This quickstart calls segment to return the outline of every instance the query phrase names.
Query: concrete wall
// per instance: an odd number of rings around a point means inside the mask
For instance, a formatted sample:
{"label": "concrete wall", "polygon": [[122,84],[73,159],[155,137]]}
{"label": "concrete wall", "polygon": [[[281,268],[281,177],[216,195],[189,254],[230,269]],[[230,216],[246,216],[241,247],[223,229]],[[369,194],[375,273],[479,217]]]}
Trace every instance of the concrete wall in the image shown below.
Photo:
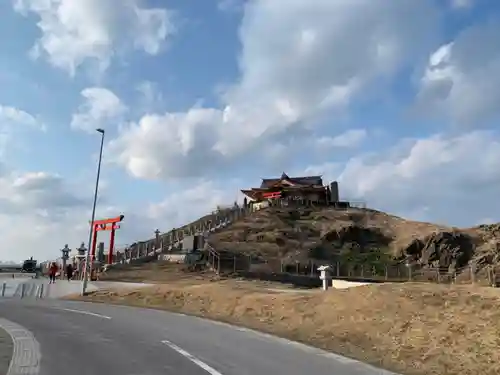
{"label": "concrete wall", "polygon": [[270,281],[283,283],[286,284],[291,284],[297,287],[312,288],[316,288],[322,286],[322,281],[317,277],[313,277],[283,273],[251,272],[253,271],[239,271],[235,273],[241,277],[252,280]]}
{"label": "concrete wall", "polygon": [[267,201],[263,201],[261,202],[256,202],[252,204],[255,209],[258,210],[265,208],[269,206],[269,202]]}
{"label": "concrete wall", "polygon": [[353,287],[368,285],[370,285],[374,283],[366,282],[359,282],[342,280],[338,280],[334,279],[331,286],[336,289],[345,289]]}
{"label": "concrete wall", "polygon": [[186,254],[162,254],[158,256],[158,258],[159,260],[173,263],[185,263],[186,258]]}

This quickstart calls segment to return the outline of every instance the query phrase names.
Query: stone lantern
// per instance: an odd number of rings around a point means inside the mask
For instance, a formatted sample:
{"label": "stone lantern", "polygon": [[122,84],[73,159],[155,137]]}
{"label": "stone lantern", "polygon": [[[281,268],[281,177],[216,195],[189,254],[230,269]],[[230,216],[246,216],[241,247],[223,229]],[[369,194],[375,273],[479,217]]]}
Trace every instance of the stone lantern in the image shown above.
{"label": "stone lantern", "polygon": [[156,250],[160,248],[160,233],[161,233],[159,229],[156,229],[154,233],[155,235],[155,249],[153,250]]}
{"label": "stone lantern", "polygon": [[79,274],[79,275],[83,275],[83,266],[85,262],[86,255],[87,249],[85,246],[84,242],[82,242],[79,248],[75,249],[77,250],[77,256],[76,254],[77,262],[77,266],[76,268]]}
{"label": "stone lantern", "polygon": [[322,281],[322,289],[326,291],[329,287],[330,285],[330,281],[332,278],[330,274],[330,268],[332,268],[328,265],[325,265],[318,267],[318,271],[320,271],[320,278]]}
{"label": "stone lantern", "polygon": [[62,265],[61,276],[63,276],[66,269],[66,265],[69,258],[69,254],[71,251],[71,250],[66,243],[63,249],[61,249],[62,257]]}

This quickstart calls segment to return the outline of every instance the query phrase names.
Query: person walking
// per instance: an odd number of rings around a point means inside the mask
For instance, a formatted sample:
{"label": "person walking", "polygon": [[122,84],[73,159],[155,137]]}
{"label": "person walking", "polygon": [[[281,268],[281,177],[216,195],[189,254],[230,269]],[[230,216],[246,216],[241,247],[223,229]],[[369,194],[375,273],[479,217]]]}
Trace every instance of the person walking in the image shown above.
{"label": "person walking", "polygon": [[68,281],[72,280],[73,274],[73,265],[71,263],[66,266],[66,273],[67,279]]}
{"label": "person walking", "polygon": [[56,277],[57,271],[58,273],[59,268],[56,262],[52,262],[52,263],[49,269],[49,284],[55,283]]}

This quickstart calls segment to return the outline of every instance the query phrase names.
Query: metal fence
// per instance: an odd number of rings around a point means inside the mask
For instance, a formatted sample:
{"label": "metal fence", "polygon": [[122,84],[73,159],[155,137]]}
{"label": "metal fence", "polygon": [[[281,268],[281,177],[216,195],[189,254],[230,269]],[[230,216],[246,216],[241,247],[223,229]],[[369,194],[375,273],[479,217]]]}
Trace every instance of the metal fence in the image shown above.
{"label": "metal fence", "polygon": [[500,281],[500,269],[487,265],[478,268],[474,263],[461,268],[454,269],[439,267],[424,267],[416,265],[409,266],[403,263],[393,264],[367,264],[336,262],[304,261],[288,262],[278,258],[261,259],[251,255],[247,255],[224,253],[219,253],[212,248],[209,257],[209,262],[217,273],[235,273],[282,274],[312,277],[319,277],[318,266],[329,265],[332,277],[339,279],[361,280],[379,282],[406,282],[410,281],[419,282],[429,282],[445,284],[474,284],[496,286]]}

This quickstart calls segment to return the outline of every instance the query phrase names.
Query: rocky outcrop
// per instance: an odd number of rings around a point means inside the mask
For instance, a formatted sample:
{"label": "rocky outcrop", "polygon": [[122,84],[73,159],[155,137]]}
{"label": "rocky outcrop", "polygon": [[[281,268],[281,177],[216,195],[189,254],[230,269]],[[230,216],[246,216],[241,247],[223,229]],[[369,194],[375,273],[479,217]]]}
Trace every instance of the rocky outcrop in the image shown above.
{"label": "rocky outcrop", "polygon": [[336,247],[341,248],[347,245],[354,245],[354,247],[358,247],[361,251],[372,248],[374,246],[380,247],[381,246],[387,246],[391,241],[391,239],[386,237],[381,231],[376,228],[366,228],[356,225],[349,225],[336,230],[329,231],[321,238],[322,242],[330,244]]}
{"label": "rocky outcrop", "polygon": [[452,271],[457,270],[467,265],[473,256],[475,247],[473,239],[469,235],[457,232],[438,232],[421,239],[414,239],[404,251],[404,254],[415,263],[423,267],[435,268]]}
{"label": "rocky outcrop", "polygon": [[487,265],[500,264],[500,224],[482,226],[460,229],[427,223],[412,221],[374,210],[352,208],[344,210],[329,208],[303,207],[305,208],[275,208],[255,213],[216,234],[210,236],[218,248],[255,255],[267,260],[292,264],[314,262],[332,262],[359,265],[369,268],[385,265],[397,267],[401,266],[405,273],[408,260],[415,266],[414,271],[419,269],[438,270],[443,273],[459,272],[472,261],[478,272]]}
{"label": "rocky outcrop", "polygon": [[392,239],[387,237],[377,228],[366,228],[356,224],[352,224],[338,229],[328,231],[321,236],[319,243],[308,250],[308,257],[313,259],[334,261],[341,260],[346,257],[351,261],[364,261],[368,255],[378,256],[385,251],[389,245]]}

